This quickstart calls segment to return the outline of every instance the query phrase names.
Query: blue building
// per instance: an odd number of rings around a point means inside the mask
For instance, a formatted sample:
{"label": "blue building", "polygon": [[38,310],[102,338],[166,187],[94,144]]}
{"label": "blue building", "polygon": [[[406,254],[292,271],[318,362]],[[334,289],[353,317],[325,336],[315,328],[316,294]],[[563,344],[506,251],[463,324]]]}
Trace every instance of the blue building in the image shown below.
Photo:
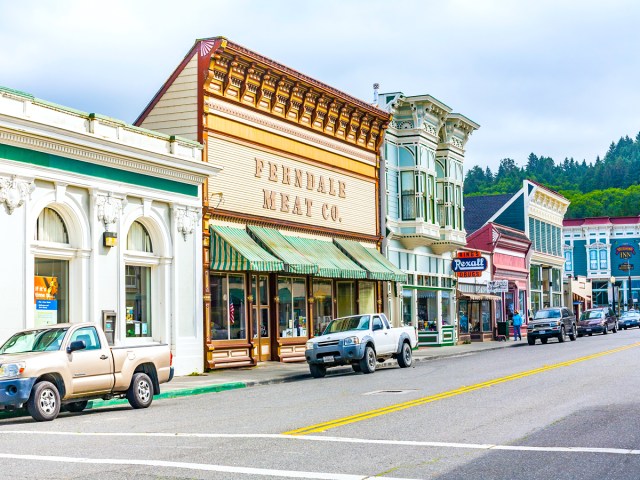
{"label": "blue building", "polygon": [[378,95],[380,107],[391,112],[394,118],[386,132],[382,151],[381,174],[381,226],[386,235],[383,244],[383,251],[395,266],[409,275],[407,285],[396,284],[391,288],[387,310],[392,318],[400,319],[404,325],[413,325],[418,328],[421,345],[453,345],[456,340],[456,278],[451,269],[452,252],[466,244],[466,233],[464,229],[463,182],[464,148],[470,134],[480,126],[459,113],[452,113],[452,109],[430,95],[406,96],[398,92]]}
{"label": "blue building", "polygon": [[593,306],[614,306],[618,312],[633,307],[637,308],[640,295],[640,277],[637,272],[640,267],[640,254],[638,250],[640,243],[640,216],[632,217],[597,217],[577,219],[567,219],[563,221],[564,253],[565,260],[564,273],[565,278],[582,276],[592,281]]}
{"label": "blue building", "polygon": [[529,261],[529,291],[519,291],[519,305],[526,305],[534,314],[538,309],[548,306],[560,306],[563,302],[563,288],[562,275],[564,259],[562,245],[562,229],[564,216],[570,203],[565,197],[531,180],[524,180],[522,188],[514,194],[479,196],[465,196],[465,228],[468,234],[473,233],[489,221],[523,231],[532,243]]}

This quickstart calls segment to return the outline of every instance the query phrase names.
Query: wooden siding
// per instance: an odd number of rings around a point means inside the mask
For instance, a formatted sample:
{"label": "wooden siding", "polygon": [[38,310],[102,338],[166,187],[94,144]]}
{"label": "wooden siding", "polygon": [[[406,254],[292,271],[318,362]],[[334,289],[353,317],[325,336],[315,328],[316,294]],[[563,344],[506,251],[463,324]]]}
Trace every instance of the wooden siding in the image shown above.
{"label": "wooden siding", "polygon": [[[208,147],[209,162],[223,166],[223,171],[209,180],[209,196],[213,198],[212,207],[241,214],[306,224],[312,228],[316,226],[367,235],[377,235],[377,204],[375,180],[368,180],[290,158],[222,138],[210,137]],[[302,186],[295,186],[295,169],[302,172]],[[283,183],[283,174],[286,166],[289,170],[289,184]],[[314,176],[314,188],[310,190],[307,178],[308,173]],[[222,201],[218,206],[213,193],[222,192]],[[324,179],[326,193],[320,192],[320,178]],[[275,168],[275,181],[270,180],[271,168]],[[339,182],[343,184],[344,197],[340,197]],[[333,183],[334,193],[329,193],[329,180]],[[262,167],[259,176],[256,170],[258,161]],[[299,213],[293,213],[297,201],[299,206]],[[283,199],[288,196],[288,207],[283,205]],[[269,192],[273,192],[272,205],[266,206],[271,200]]]}
{"label": "wooden siding", "polygon": [[140,126],[171,135],[181,136],[193,140],[197,140],[197,55],[196,53],[147,116]]}

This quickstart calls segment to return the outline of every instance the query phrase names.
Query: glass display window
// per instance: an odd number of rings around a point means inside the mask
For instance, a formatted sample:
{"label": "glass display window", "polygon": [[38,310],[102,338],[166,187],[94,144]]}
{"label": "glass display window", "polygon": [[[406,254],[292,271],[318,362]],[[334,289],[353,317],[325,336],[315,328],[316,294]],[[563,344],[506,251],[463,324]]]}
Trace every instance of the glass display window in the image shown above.
{"label": "glass display window", "polygon": [[356,286],[354,281],[340,281],[336,282],[337,288],[337,317],[342,317],[357,314],[356,305]]}
{"label": "glass display window", "polygon": [[437,299],[437,292],[430,290],[417,290],[417,309],[418,329],[428,331],[437,331],[437,316],[438,312]]}
{"label": "glass display window", "polygon": [[235,340],[242,339],[246,340],[246,305],[245,278],[245,274],[212,274],[210,278],[211,306],[210,321],[211,319],[211,340]]}
{"label": "glass display window", "polygon": [[126,283],[125,287],[126,295],[125,302],[126,324],[126,337],[151,337],[151,267],[126,265]]}
{"label": "glass display window", "polygon": [[313,330],[314,336],[322,335],[322,333],[333,318],[333,294],[332,281],[327,279],[313,279],[313,291],[314,307],[313,312],[314,326]]}
{"label": "glass display window", "polygon": [[279,313],[279,337],[307,337],[307,307],[306,282],[304,278],[296,277],[288,277],[278,276],[278,283]]}
{"label": "glass display window", "polygon": [[402,318],[403,326],[413,326],[413,311],[414,307],[413,296],[413,290],[407,289],[403,289],[402,294]]}
{"label": "glass display window", "polygon": [[461,334],[469,334],[469,322],[468,313],[469,304],[468,300],[460,300],[459,305],[458,318],[459,330]]}
{"label": "glass display window", "polygon": [[359,295],[358,297],[359,309],[359,313],[376,313],[375,282],[370,282],[360,281],[358,284]]}
{"label": "glass display window", "polygon": [[69,321],[69,261],[65,260],[44,258],[35,258],[34,263],[34,299],[35,313],[34,324],[37,327],[59,323],[65,323]]}

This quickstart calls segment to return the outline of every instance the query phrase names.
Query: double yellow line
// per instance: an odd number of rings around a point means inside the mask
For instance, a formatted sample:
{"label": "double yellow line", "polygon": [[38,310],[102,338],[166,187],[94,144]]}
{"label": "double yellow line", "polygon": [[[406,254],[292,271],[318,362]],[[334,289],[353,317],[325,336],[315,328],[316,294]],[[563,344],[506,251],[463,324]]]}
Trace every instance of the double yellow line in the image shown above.
{"label": "double yellow line", "polygon": [[640,342],[563,362],[533,369],[472,385],[409,401],[353,415],[285,432],[284,435],[295,435],[299,436],[323,432],[335,428],[395,412],[437,401],[500,384],[556,369],[570,366],[579,363],[640,346]]}

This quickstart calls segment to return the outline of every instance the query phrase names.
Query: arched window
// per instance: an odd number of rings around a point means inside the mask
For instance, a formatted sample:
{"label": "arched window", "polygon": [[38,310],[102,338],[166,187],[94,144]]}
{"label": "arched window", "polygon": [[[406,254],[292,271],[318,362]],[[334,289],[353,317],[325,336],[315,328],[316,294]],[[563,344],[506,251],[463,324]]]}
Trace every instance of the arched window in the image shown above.
{"label": "arched window", "polygon": [[42,241],[69,244],[69,239],[67,229],[63,220],[59,214],[54,210],[50,208],[44,208],[40,214],[36,222],[35,236],[35,240]]}
{"label": "arched window", "polygon": [[140,252],[151,253],[153,252],[152,242],[149,234],[145,227],[139,222],[135,221],[131,226],[127,238],[127,249]]}

